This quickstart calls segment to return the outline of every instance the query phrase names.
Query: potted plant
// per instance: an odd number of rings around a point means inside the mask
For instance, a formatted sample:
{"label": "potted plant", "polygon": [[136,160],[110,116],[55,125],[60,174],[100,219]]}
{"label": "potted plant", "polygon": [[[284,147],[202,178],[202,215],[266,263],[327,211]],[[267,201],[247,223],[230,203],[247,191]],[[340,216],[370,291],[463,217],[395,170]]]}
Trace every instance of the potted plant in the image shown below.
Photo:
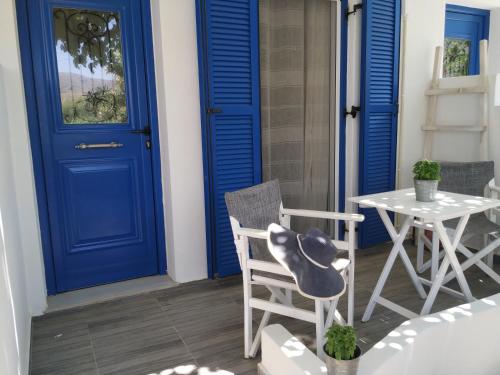
{"label": "potted plant", "polygon": [[325,335],[326,341],[324,348],[326,355],[326,364],[329,375],[353,375],[357,374],[359,359],[361,355],[361,351],[359,347],[356,343],[356,334],[355,329],[351,326],[342,326],[334,323],[328,330]]}
{"label": "potted plant", "polygon": [[433,202],[438,188],[438,183],[440,180],[440,165],[438,162],[429,160],[421,160],[414,164],[413,168],[414,178],[414,183],[416,196],[416,200],[422,202]]}

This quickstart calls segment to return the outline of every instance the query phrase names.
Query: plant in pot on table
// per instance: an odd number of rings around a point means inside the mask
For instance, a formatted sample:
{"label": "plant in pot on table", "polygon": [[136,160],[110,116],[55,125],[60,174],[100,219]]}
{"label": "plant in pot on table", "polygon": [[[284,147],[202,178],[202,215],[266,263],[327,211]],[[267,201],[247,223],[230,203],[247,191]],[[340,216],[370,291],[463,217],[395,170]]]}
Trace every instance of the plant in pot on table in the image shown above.
{"label": "plant in pot on table", "polygon": [[325,335],[326,341],[324,348],[326,355],[326,363],[329,375],[353,375],[357,374],[359,359],[361,355],[361,351],[359,347],[356,343],[356,334],[355,329],[351,326],[342,326],[334,323],[328,330]]}
{"label": "plant in pot on table", "polygon": [[415,192],[416,194],[416,200],[422,202],[434,202],[438,187],[438,184],[440,180],[440,165],[438,162],[429,160],[421,160],[414,164],[413,168]]}

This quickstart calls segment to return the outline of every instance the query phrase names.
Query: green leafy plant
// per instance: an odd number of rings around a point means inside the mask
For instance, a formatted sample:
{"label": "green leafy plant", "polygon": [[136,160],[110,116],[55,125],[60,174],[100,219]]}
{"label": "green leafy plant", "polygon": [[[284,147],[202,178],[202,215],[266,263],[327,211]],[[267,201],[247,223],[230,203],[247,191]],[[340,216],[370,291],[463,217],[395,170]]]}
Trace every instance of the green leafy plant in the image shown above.
{"label": "green leafy plant", "polygon": [[330,356],[338,360],[350,360],[354,358],[356,347],[356,334],[355,329],[351,326],[343,326],[335,324],[328,329],[325,335],[326,339],[325,352]]}
{"label": "green leafy plant", "polygon": [[440,181],[440,172],[441,168],[439,163],[435,161],[427,160],[422,160],[415,163],[413,167],[413,172],[415,180],[431,180]]}

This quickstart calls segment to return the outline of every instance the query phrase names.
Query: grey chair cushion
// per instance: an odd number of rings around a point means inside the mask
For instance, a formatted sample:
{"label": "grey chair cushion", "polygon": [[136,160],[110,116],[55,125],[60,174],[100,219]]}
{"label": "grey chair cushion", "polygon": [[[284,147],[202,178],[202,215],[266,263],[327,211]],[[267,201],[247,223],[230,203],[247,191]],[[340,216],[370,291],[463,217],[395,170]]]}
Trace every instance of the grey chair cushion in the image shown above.
{"label": "grey chair cushion", "polygon": [[439,184],[439,190],[449,192],[477,196],[484,196],[484,190],[489,181],[494,178],[494,161],[481,161],[479,162],[440,162],[441,166],[441,180]]}
{"label": "grey chair cushion", "polygon": [[[439,184],[439,190],[443,191],[476,196],[484,196],[485,187],[494,176],[494,161],[481,161],[479,162],[440,162],[441,166],[441,180]],[[484,213],[480,213],[471,216],[468,222],[464,233],[471,233],[479,235],[497,232],[500,230],[500,226],[492,222],[486,217]],[[446,227],[455,229],[458,225],[459,219],[448,220],[444,223]]]}
{"label": "grey chair cushion", "polygon": [[[282,199],[278,180],[273,180],[268,182],[234,192],[229,192],[225,194],[225,199],[229,215],[238,220],[243,227],[257,229],[267,230],[268,226],[273,223],[279,223],[279,212]],[[254,259],[272,262],[276,262],[268,250],[266,241],[264,240],[249,238],[252,255]]]}

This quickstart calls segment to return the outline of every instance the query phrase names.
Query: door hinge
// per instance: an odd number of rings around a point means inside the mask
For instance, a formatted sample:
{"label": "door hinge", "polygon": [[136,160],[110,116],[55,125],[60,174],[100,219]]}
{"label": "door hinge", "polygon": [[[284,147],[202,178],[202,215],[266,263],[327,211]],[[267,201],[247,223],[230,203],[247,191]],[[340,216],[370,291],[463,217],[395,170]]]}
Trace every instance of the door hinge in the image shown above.
{"label": "door hinge", "polygon": [[357,4],[354,4],[352,12],[351,10],[350,12],[348,7],[345,12],[345,16],[346,20],[348,20],[350,15],[356,14],[359,11],[357,10],[362,10],[363,6],[362,2]]}
{"label": "door hinge", "polygon": [[354,119],[356,118],[358,113],[361,111],[361,107],[359,106],[351,106],[351,111],[348,111],[348,109],[345,109],[344,112],[344,117],[346,117],[350,115]]}
{"label": "door hinge", "polygon": [[[344,232],[347,233],[349,232],[349,228],[347,223],[344,223]],[[355,232],[358,232],[358,226],[355,226]]]}
{"label": "door hinge", "polygon": [[218,108],[208,108],[206,112],[210,115],[213,114],[221,113],[222,111],[222,109]]}
{"label": "door hinge", "polygon": [[400,106],[399,102],[396,102],[394,105],[394,115],[397,116],[399,115]]}

